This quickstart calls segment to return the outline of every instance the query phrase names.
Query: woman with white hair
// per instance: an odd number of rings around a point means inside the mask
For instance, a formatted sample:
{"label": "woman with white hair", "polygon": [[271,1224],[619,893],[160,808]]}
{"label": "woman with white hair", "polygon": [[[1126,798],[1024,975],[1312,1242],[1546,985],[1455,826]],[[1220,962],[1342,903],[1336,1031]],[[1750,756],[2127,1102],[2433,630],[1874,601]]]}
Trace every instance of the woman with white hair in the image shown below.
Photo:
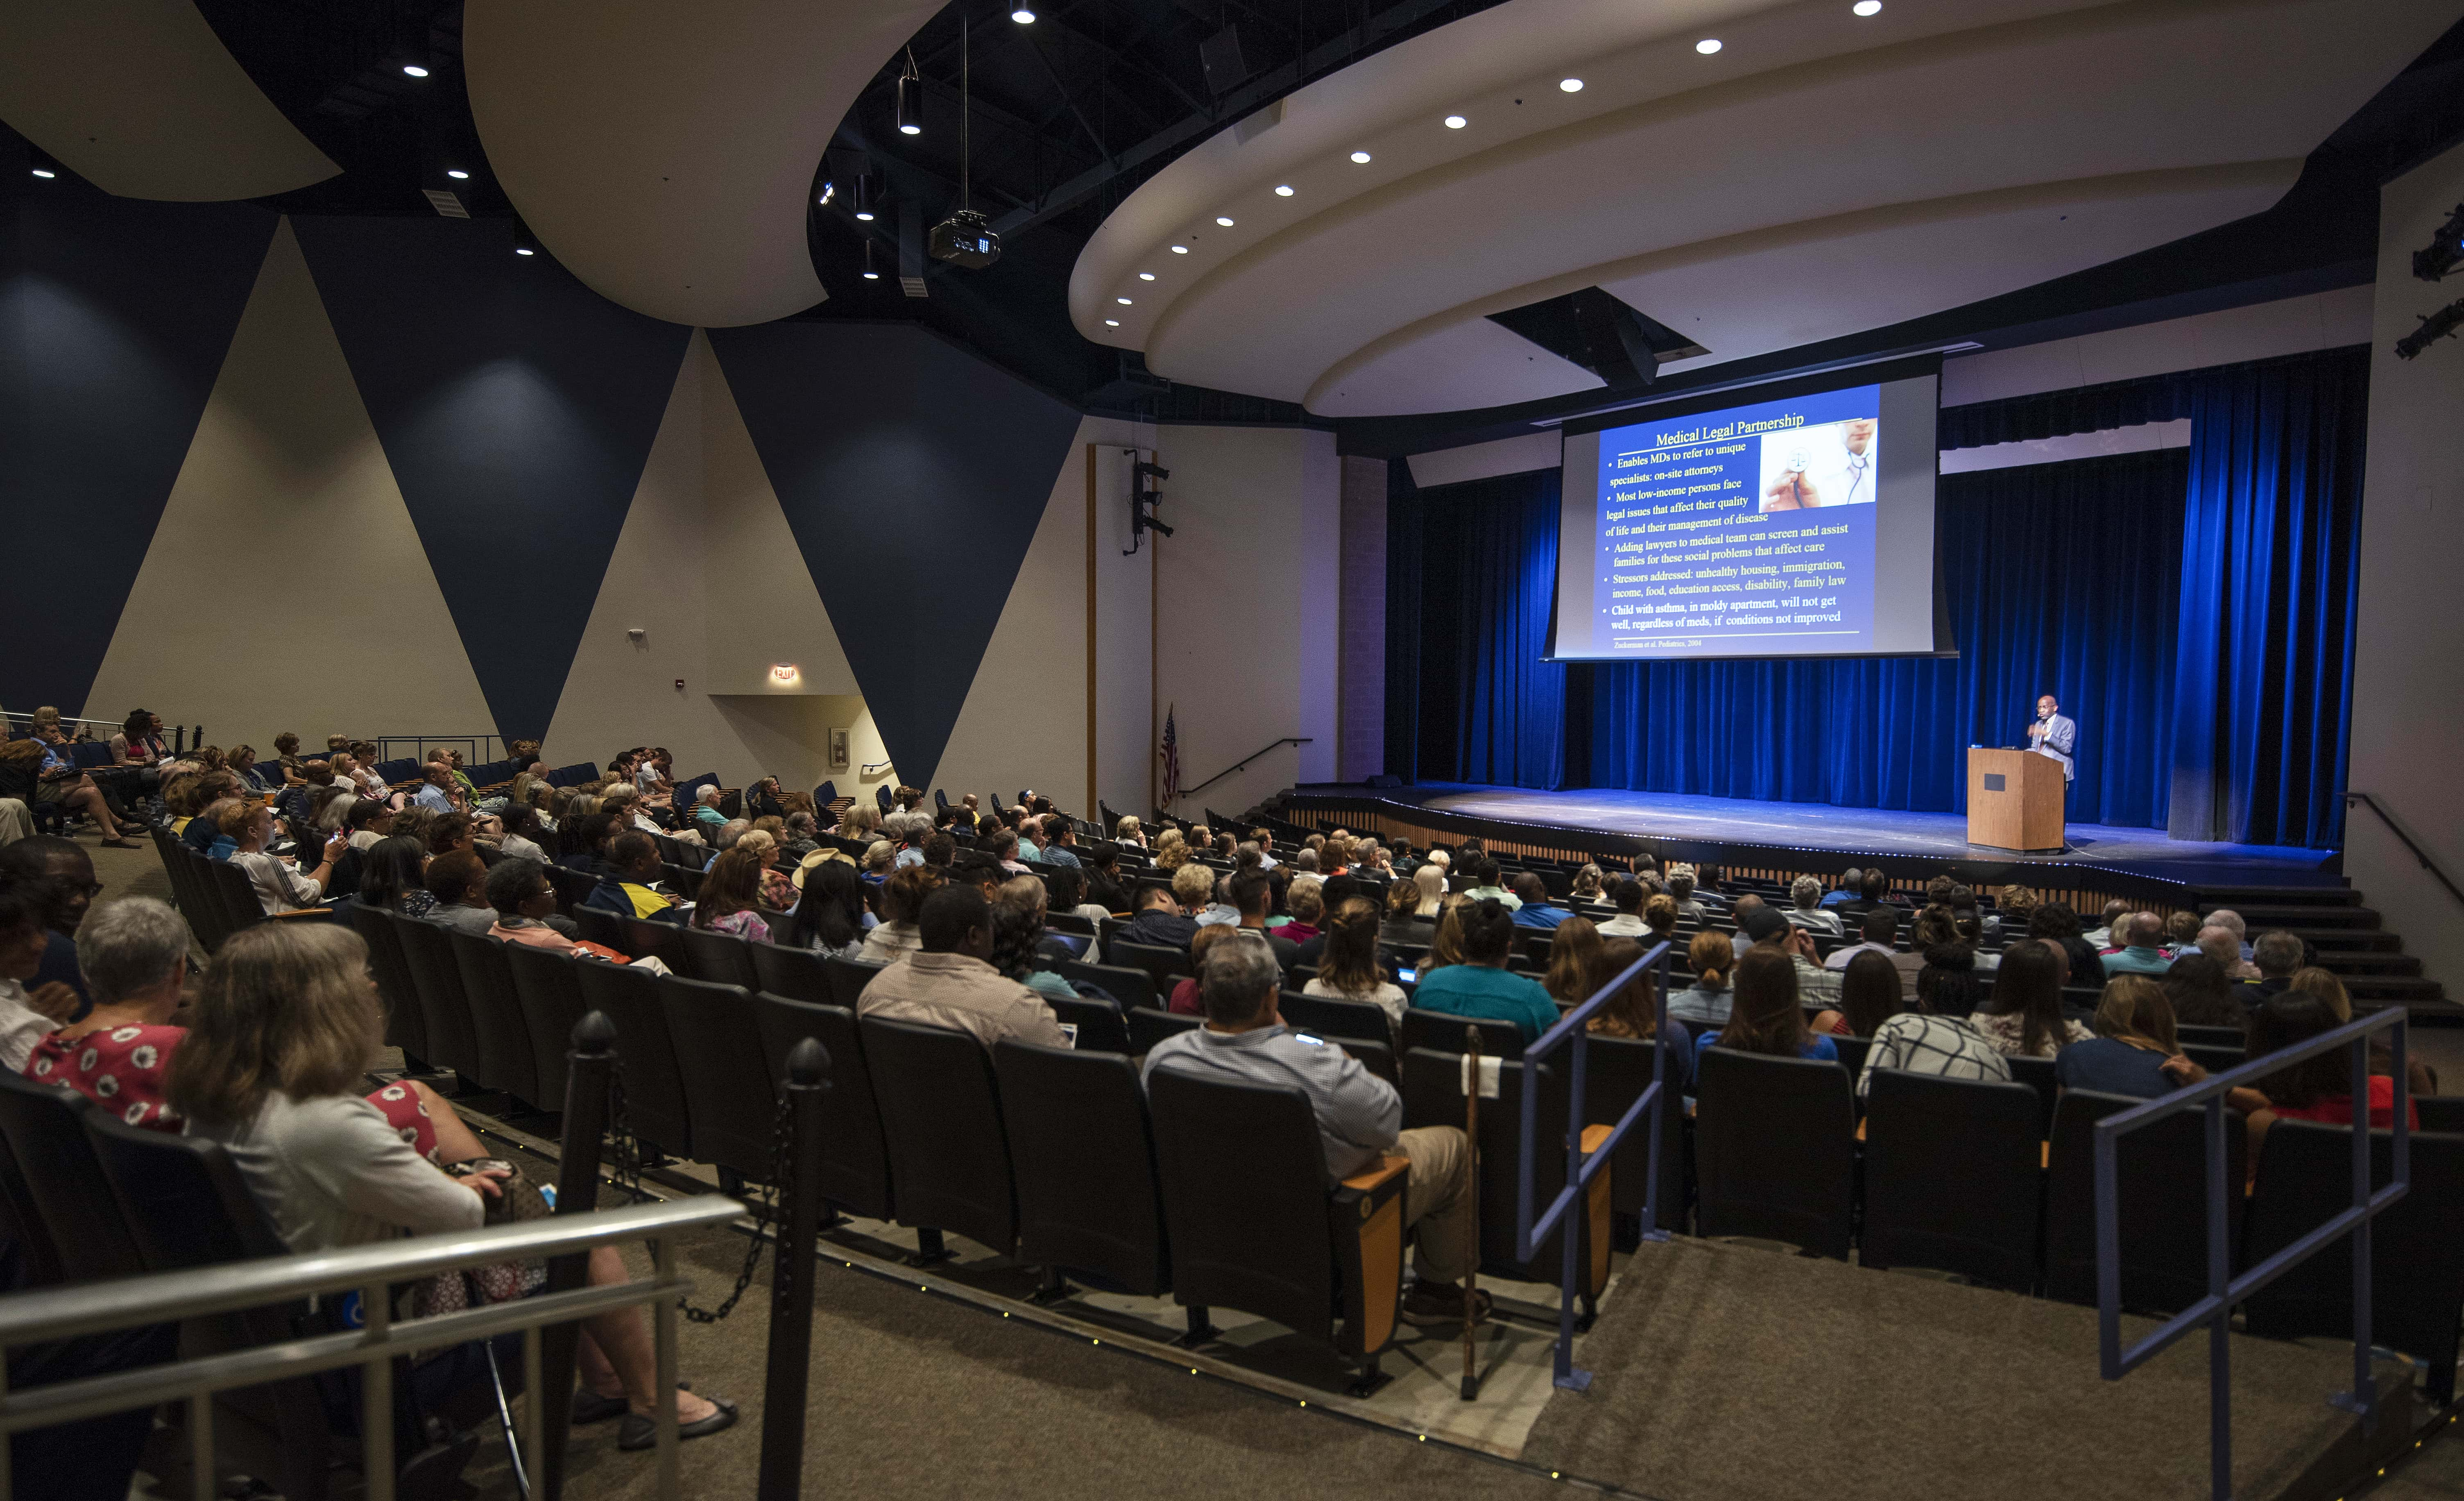
{"label": "woman with white hair", "polygon": [[1837,913],[1819,907],[1825,890],[1823,883],[1816,875],[1806,874],[1795,877],[1791,886],[1791,908],[1783,914],[1790,923],[1812,932],[1837,938],[1842,936],[1843,929]]}
{"label": "woman with white hair", "polygon": [[721,795],[717,785],[704,783],[696,791],[693,816],[695,822],[713,832],[725,826],[729,821],[719,807]]}

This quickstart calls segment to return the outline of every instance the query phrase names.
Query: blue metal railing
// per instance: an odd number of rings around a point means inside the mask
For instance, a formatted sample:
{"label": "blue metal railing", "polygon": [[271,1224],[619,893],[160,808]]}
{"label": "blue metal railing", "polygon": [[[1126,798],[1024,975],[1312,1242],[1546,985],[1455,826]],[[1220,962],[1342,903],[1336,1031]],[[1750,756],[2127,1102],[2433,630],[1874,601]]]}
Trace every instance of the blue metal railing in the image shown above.
{"label": "blue metal railing", "polygon": [[[2343,1235],[2352,1237],[2354,1386],[2330,1402],[2360,1416],[2365,1432],[2376,1421],[2375,1388],[2371,1374],[2371,1221],[2406,1194],[2409,1186],[2406,1011],[2392,1006],[2217,1074],[2196,1085],[2096,1121],[2093,1143],[2101,1376],[2116,1381],[2202,1323],[2210,1330],[2211,1496],[2224,1501],[2232,1495],[2230,1321],[2233,1308]],[[2230,1197],[2244,1186],[2229,1181],[2226,1101],[2228,1092],[2341,1046],[2348,1047],[2353,1107],[2351,1205],[2235,1278],[2231,1272]],[[2125,1349],[2121,1340],[2121,1245],[2118,1213],[2118,1147],[2122,1136],[2196,1106],[2205,1108],[2209,1286],[2207,1294]],[[2391,1031],[2393,1088],[2390,1181],[2372,1194],[2368,1093],[2370,1034]]]}
{"label": "blue metal railing", "polygon": [[503,748],[509,743],[496,735],[486,735],[381,736],[376,739],[380,760],[395,759],[392,747],[407,743],[413,747],[411,759],[424,759],[429,750],[442,746],[469,746],[465,765],[484,764],[503,757],[486,754],[489,746]]}
{"label": "blue metal railing", "polygon": [[[1537,1252],[1538,1245],[1563,1221],[1642,1112],[1651,1110],[1649,1160],[1642,1218],[1645,1241],[1666,1241],[1658,1218],[1661,1111],[1666,1055],[1667,972],[1672,947],[1663,941],[1570,1012],[1524,1050],[1525,1083],[1522,1093],[1516,1223],[1518,1257],[1528,1264]],[[1585,1133],[1588,1023],[1611,999],[1637,982],[1654,986],[1653,1079],[1596,1149],[1586,1155],[1581,1144]],[[1534,1174],[1539,1090],[1531,1069],[1571,1042],[1572,1059],[1565,1140],[1565,1183],[1544,1211],[1534,1216]],[[1580,1216],[1561,1236],[1560,1319],[1554,1353],[1554,1386],[1571,1390],[1587,1390],[1592,1373],[1574,1368],[1572,1358],[1580,1235]]]}

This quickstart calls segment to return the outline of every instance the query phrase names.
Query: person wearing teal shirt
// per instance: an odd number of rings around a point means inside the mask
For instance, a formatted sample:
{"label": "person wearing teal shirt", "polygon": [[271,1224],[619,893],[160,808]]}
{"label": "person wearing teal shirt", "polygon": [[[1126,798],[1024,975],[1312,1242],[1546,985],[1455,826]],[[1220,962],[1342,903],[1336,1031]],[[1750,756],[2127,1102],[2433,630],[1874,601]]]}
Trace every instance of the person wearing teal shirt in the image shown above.
{"label": "person wearing teal shirt", "polygon": [[1513,1022],[1528,1045],[1559,1020],[1559,1008],[1538,982],[1505,968],[1517,931],[1511,913],[1494,898],[1462,904],[1459,911],[1466,962],[1425,972],[1413,993],[1412,1007],[1446,1014]]}

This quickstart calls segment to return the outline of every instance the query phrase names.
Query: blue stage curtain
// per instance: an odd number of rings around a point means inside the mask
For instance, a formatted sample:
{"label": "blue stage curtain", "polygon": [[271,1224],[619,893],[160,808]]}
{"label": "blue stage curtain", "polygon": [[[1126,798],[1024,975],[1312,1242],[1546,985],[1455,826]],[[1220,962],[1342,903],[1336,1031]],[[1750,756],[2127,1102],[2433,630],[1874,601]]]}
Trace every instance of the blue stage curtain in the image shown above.
{"label": "blue stage curtain", "polygon": [[2340,843],[2346,766],[2368,367],[2368,349],[2352,347],[2314,358],[2215,372],[2197,391],[2186,515],[2168,831],[2174,838],[2334,848]]}
{"label": "blue stage curtain", "polygon": [[1440,779],[1548,789],[1564,785],[1567,668],[1544,659],[1553,594],[1559,511],[1559,471],[1549,470],[1459,484],[1420,495],[1413,504],[1412,541],[1421,560],[1416,628],[1406,632],[1418,648],[1418,772]]}
{"label": "blue stage curtain", "polygon": [[2081,726],[2069,818],[2075,823],[2162,824],[2186,455],[2178,450],[1944,476],[1938,498],[1938,550],[1958,659],[1616,663],[1593,665],[1590,760],[1583,784],[1753,799],[1936,811],[1963,809],[1967,747],[2022,743],[2037,694],[2052,691]]}

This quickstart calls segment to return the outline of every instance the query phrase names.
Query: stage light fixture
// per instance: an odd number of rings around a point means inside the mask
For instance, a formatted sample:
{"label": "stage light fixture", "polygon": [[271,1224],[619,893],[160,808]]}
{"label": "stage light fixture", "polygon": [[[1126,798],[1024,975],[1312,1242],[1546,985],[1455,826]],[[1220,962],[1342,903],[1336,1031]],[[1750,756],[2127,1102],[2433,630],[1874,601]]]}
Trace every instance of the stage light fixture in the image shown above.
{"label": "stage light fixture", "polygon": [[1579,77],[1569,77],[1560,80],[1558,86],[1561,91],[1569,94],[1579,93],[1584,88],[1584,80]]}
{"label": "stage light fixture", "polygon": [[402,71],[406,76],[415,78],[424,78],[429,77],[429,69],[415,63],[407,63],[402,66]]}
{"label": "stage light fixture", "polygon": [[1373,160],[1372,154],[1365,150],[1355,150],[1350,154],[1350,159],[1353,164],[1366,165]]}
{"label": "stage light fixture", "polygon": [[514,253],[517,255],[527,257],[537,255],[539,243],[522,219],[517,215],[513,222],[513,235]]}
{"label": "stage light fixture", "polygon": [[1880,12],[1882,8],[1882,0],[1858,0],[1852,9],[1854,14],[1860,17],[1869,17]]}
{"label": "stage light fixture", "polygon": [[2464,325],[2464,299],[2459,299],[2432,313],[2420,316],[2420,327],[2397,342],[2393,351],[2400,359],[2410,360],[2415,358],[2431,344],[2443,338],[2454,337],[2460,325]]}
{"label": "stage light fixture", "polygon": [[913,136],[921,134],[922,99],[920,75],[914,62],[911,49],[906,55],[906,66],[895,84],[895,114],[896,127],[901,134]]}
{"label": "stage light fixture", "polygon": [[1700,54],[1705,55],[1713,55],[1721,51],[1724,44],[1717,38],[1705,38],[1695,43],[1695,50]]}
{"label": "stage light fixture", "polygon": [[2447,221],[2434,232],[2429,245],[2413,254],[2412,267],[2415,277],[2427,281],[2440,280],[2464,260],[2464,204],[2459,204]]}
{"label": "stage light fixture", "polygon": [[864,243],[864,268],[862,274],[863,279],[873,281],[880,279],[879,274],[873,265],[873,248],[871,240],[868,238]]}
{"label": "stage light fixture", "polygon": [[1448,129],[1463,129],[1468,124],[1467,119],[1460,114],[1446,116],[1443,122]]}
{"label": "stage light fixture", "polygon": [[1294,188],[1288,185],[1278,185],[1274,189],[1275,195],[1283,197],[1289,197],[1294,195]]}
{"label": "stage light fixture", "polygon": [[817,200],[818,205],[826,206],[831,202],[835,195],[835,183],[826,181]]}
{"label": "stage light fixture", "polygon": [[1176,244],[1170,247],[1171,252],[1177,254],[1190,254],[1189,248],[1183,245]]}

